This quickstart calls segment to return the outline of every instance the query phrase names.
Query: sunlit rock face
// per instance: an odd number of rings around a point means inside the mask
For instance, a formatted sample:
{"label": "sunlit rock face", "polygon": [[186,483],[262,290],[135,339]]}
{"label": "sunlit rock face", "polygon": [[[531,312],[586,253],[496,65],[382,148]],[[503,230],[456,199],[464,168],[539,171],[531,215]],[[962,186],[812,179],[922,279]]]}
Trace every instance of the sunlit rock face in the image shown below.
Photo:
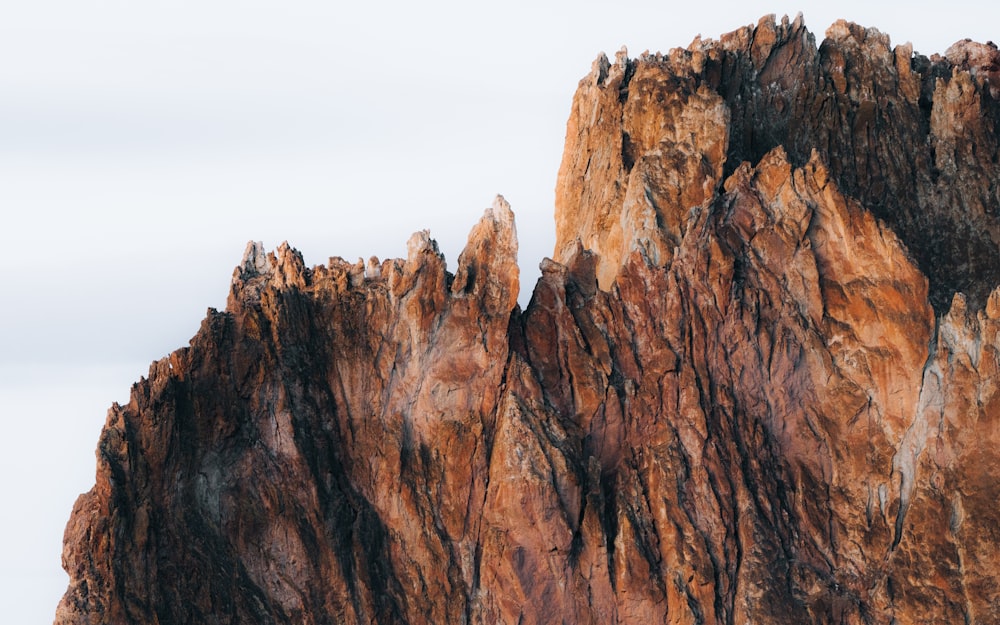
{"label": "sunlit rock face", "polygon": [[78,500],[67,528],[63,558],[71,583],[57,611],[56,623],[831,623],[1000,623],[1000,283],[997,105],[1000,59],[995,46],[960,41],[942,57],[918,57],[875,30],[837,22],[819,47],[801,21],[763,19],[759,24],[664,55],[599,57],[574,98],[557,186],[555,260],[546,259],[528,308],[518,308],[517,238],[511,208],[499,197],[472,231],[453,275],[426,231],[412,236],[405,259],[305,266],[296,250],[251,245],[234,275],[226,311],[211,311],[189,346],[152,365],[125,406],[113,405],[99,442],[96,487]]}

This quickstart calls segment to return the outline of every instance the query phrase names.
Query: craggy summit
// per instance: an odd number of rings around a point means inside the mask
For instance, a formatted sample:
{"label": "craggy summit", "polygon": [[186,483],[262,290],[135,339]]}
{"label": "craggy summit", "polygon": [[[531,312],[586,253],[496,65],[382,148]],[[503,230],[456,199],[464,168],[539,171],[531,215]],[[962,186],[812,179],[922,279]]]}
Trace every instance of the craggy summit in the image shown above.
{"label": "craggy summit", "polygon": [[574,98],[557,186],[557,247],[524,311],[518,307],[517,239],[511,210],[500,197],[473,229],[453,276],[426,231],[412,236],[406,259],[307,266],[286,244],[272,254],[253,243],[234,274],[226,311],[211,310],[190,345],[153,364],[126,404],[112,406],[99,442],[96,485],[77,502],[65,533],[64,564],[72,580],[55,616],[58,624],[608,623],[793,624],[1000,623],[1000,289],[1000,54],[994,45],[960,41],[943,56],[921,57],[875,30],[838,21],[819,46],[802,22],[767,18],[752,26],[663,55],[599,57]]}

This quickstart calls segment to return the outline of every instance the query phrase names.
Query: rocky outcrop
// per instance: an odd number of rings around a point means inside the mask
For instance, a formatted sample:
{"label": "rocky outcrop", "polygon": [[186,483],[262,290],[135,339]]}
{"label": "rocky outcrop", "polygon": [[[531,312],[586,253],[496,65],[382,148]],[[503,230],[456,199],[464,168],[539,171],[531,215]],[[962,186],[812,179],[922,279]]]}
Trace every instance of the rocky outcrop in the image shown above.
{"label": "rocky outcrop", "polygon": [[252,243],[234,275],[226,312],[211,311],[190,346],[153,365],[125,406],[112,406],[99,444],[96,486],[78,500],[67,528],[63,562],[72,580],[57,613],[56,623],[1000,623],[1000,427],[1000,257],[997,253],[997,49],[962,41],[941,57],[919,57],[872,29],[836,23],[819,48],[801,22],[766,18],[756,25],[664,55],[600,57],[574,99],[557,189],[555,260],[545,260],[530,305],[519,310],[514,217],[501,197],[475,226],[453,276],[426,231],[411,238],[407,259],[307,266],[287,245],[270,254]]}
{"label": "rocky outcrop", "polygon": [[630,62],[622,51],[613,65],[601,56],[575,96],[557,189],[557,260],[564,261],[578,238],[601,255],[598,276],[607,288],[633,247],[652,247],[647,256],[657,264],[669,264],[689,207],[699,205],[744,161],[755,163],[777,146],[784,147],[791,163],[800,168],[817,152],[841,190],[885,222],[898,234],[921,270],[931,281],[931,301],[939,313],[947,312],[954,292],[963,292],[971,305],[981,309],[1000,276],[1000,214],[1000,145],[997,133],[1000,54],[995,45],[959,41],[942,57],[915,56],[909,44],[892,48],[886,34],[843,22],[832,25],[819,48],[800,17],[792,22],[765,18],[756,26],[737,30],[716,41],[696,39],[687,49],[675,49],[665,56],[644,54]]}

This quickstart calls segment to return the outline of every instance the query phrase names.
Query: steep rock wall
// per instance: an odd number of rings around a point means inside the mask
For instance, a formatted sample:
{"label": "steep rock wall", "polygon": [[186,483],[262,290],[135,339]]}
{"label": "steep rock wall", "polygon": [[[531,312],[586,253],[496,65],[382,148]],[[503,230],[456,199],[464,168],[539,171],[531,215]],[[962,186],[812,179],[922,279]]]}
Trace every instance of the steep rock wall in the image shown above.
{"label": "steep rock wall", "polygon": [[633,246],[656,248],[648,257],[659,263],[668,263],[685,210],[711,197],[723,174],[729,175],[744,161],[755,163],[776,146],[783,146],[794,166],[804,165],[816,150],[840,188],[894,228],[931,284],[931,301],[939,313],[947,312],[955,292],[963,292],[972,306],[981,309],[1000,276],[1000,257],[995,253],[1000,240],[1000,145],[997,130],[1000,119],[1000,54],[994,45],[962,41],[951,47],[945,57],[914,55],[910,44],[891,47],[888,35],[841,21],[832,26],[819,47],[800,17],[793,21],[765,18],[755,27],[747,27],[722,36],[719,41],[697,39],[687,48],[631,60],[621,51],[613,65],[600,56],[575,95],[557,187],[556,215],[557,231],[556,260],[564,260],[577,239],[603,256],[597,274],[606,289]]}
{"label": "steep rock wall", "polygon": [[768,20],[664,56],[599,58],[575,97],[558,184],[556,261],[545,260],[530,305],[519,310],[514,217],[500,198],[478,223],[452,277],[426,232],[413,235],[407,259],[309,267],[286,245],[269,255],[253,244],[235,273],[226,312],[211,311],[190,346],[153,365],[126,405],[112,407],[99,444],[96,486],[78,501],[67,529],[63,562],[72,580],[57,613],[56,623],[1000,623],[998,467],[1000,463],[1000,309],[994,237],[996,152],[993,47],[963,42],[942,58],[913,57],[876,31],[837,23],[818,49],[801,22]]}

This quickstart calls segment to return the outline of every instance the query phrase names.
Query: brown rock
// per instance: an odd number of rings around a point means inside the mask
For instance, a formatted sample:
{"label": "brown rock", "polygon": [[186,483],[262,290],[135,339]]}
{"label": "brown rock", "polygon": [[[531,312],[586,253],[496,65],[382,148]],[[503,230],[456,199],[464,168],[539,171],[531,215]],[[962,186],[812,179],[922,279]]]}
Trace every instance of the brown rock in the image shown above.
{"label": "brown rock", "polygon": [[99,446],[96,486],[78,501],[66,531],[64,563],[72,582],[57,612],[56,623],[952,623],[1000,623],[1000,428],[1000,262],[997,247],[995,48],[961,41],[943,57],[918,58],[877,31],[839,21],[818,48],[801,21],[763,19],[758,25],[662,55],[599,57],[574,99],[558,186],[556,260],[545,260],[529,307],[519,310],[514,217],[501,197],[473,230],[453,277],[426,231],[410,238],[408,258],[309,267],[285,244],[272,255],[252,243],[234,277],[226,312],[211,311],[190,346],[153,365],[125,406],[112,406]]}

